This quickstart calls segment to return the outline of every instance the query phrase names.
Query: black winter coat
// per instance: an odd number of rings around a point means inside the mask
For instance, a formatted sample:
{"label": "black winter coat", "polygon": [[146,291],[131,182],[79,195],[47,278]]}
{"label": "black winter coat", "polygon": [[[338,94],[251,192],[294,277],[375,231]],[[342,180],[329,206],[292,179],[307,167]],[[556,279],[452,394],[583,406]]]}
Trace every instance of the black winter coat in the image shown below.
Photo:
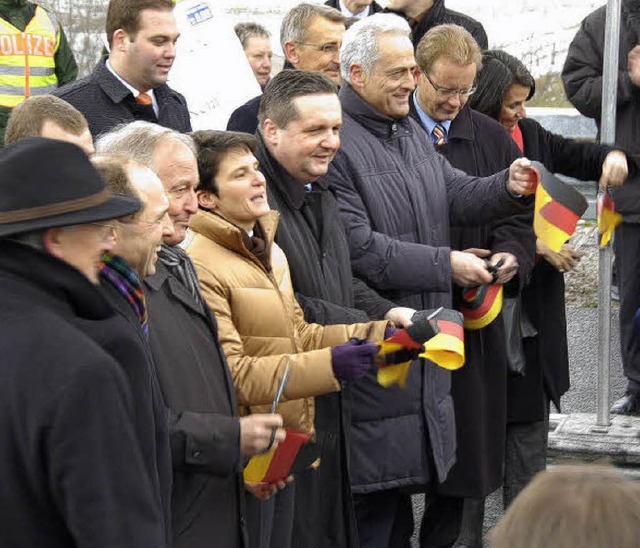
{"label": "black winter coat", "polygon": [[[507,407],[506,382],[507,373],[502,315],[490,324],[482,330],[465,330],[465,367],[452,372],[451,392],[454,402],[458,446],[456,462],[447,479],[437,490],[445,495],[479,498],[486,497],[502,484]],[[448,143],[436,148],[454,167],[474,176],[487,176],[509,167],[521,154],[502,124],[466,106],[452,122],[448,134]],[[528,206],[521,213],[484,226],[467,227],[453,226],[451,230],[451,244],[453,249],[462,250],[474,247],[488,249],[494,253],[509,252],[517,257],[519,265],[518,276],[504,288],[505,294],[518,295],[521,287],[528,279],[533,267],[535,251],[535,237],[532,227],[532,206]],[[459,307],[462,289],[454,286],[454,303]],[[420,122],[412,99],[412,115]]]}
{"label": "black winter coat", "polygon": [[56,90],[54,94],[69,103],[81,112],[87,120],[91,134],[95,139],[120,124],[141,120],[155,123],[182,132],[191,132],[190,116],[185,98],[165,84],[153,89],[159,108],[159,114],[156,116],[151,105],[138,105],[131,92],[109,71],[105,64],[107,58],[103,56],[94,69],[92,74]]}
{"label": "black winter coat", "polygon": [[[562,77],[567,97],[576,108],[584,115],[594,119],[600,129],[602,97],[602,79],[606,6],[602,6],[584,19],[569,48],[562,72]],[[640,88],[631,82],[627,69],[627,55],[640,41],[640,4],[635,0],[622,0],[619,45],[616,127],[615,144],[633,155],[640,155]],[[612,190],[617,210],[622,213],[626,222],[640,223],[640,183],[635,181]]]}
{"label": "black winter coat", "polygon": [[170,413],[169,419],[174,481],[172,497],[174,548],[204,548],[213,545],[222,548],[240,548],[247,545],[244,538],[243,487],[241,476],[240,427],[236,412],[235,390],[218,340],[215,320],[207,307],[201,308],[181,283],[162,263],[158,261],[156,274],[144,280],[148,309],[150,342],[162,391]]}
{"label": "black winter coat", "polygon": [[96,287],[74,268],[51,256],[19,244],[3,241],[0,245],[0,355],[0,402],[0,486],[0,545],[4,548],[42,547],[53,548],[128,548],[160,548],[166,546],[163,515],[147,473],[135,427],[134,399],[125,373],[112,357],[78,327],[76,321],[103,322],[113,316],[113,311]]}
{"label": "black winter coat", "polygon": [[119,363],[128,379],[134,398],[134,424],[149,478],[159,505],[163,508],[166,528],[166,546],[171,547],[171,498],[172,475],[167,416],[166,410],[158,382],[148,340],[142,331],[137,315],[128,300],[109,282],[101,279],[101,291],[116,313],[105,320],[99,321],[78,320],[77,325],[94,340]]}
{"label": "black winter coat", "polygon": [[[433,5],[413,31],[412,35],[412,39],[415,49],[424,35],[432,28],[439,25],[448,24],[455,24],[463,27],[472,35],[482,50],[488,49],[488,40],[486,32],[484,28],[480,22],[465,14],[446,8],[444,0],[435,0]],[[399,12],[399,15],[403,16],[405,15]]]}
{"label": "black winter coat", "polygon": [[[256,134],[258,145],[256,156],[267,181],[268,203],[281,214],[275,241],[286,253],[297,299],[304,311],[306,321],[322,324],[354,323],[381,318],[394,304],[380,297],[362,282],[353,278],[347,241],[340,222],[337,202],[322,179],[314,183],[314,192],[307,193],[301,181],[295,181],[269,154],[260,135]],[[349,387],[345,385],[342,392],[316,397],[316,439],[321,452],[321,464],[317,471],[299,475],[295,482],[296,500],[292,546],[311,548],[354,548],[358,546],[348,473],[347,451],[348,445],[347,427],[349,420]]]}
{"label": "black winter coat", "polygon": [[262,95],[260,95],[251,99],[233,111],[229,119],[226,130],[229,131],[238,131],[253,134],[255,133],[258,127],[258,113]]}
{"label": "black winter coat", "polygon": [[[547,396],[560,410],[560,398],[569,388],[569,369],[566,325],[564,276],[543,259],[539,259],[533,271],[531,279],[522,294],[523,308],[538,331],[537,337],[524,339],[526,359],[526,375],[521,377],[509,377],[508,382],[508,420],[513,423],[539,421],[544,419]],[[522,132],[525,157],[541,162],[549,171],[584,180],[598,180],[601,174],[601,166],[611,148],[591,143],[574,141],[549,132],[533,119],[523,119],[518,122]]]}
{"label": "black winter coat", "polygon": [[[383,8],[379,4],[374,1],[370,5],[368,9],[369,11],[368,15],[371,15],[383,11]],[[327,0],[324,4],[334,8],[340,10],[340,4],[339,0]]]}
{"label": "black winter coat", "polygon": [[[485,224],[497,217],[511,213],[518,203],[506,190],[507,173],[503,172],[486,179],[472,178],[455,169],[436,152],[419,125],[410,117],[396,120],[380,115],[360,99],[350,86],[344,85],[340,93],[344,117],[341,148],[329,168],[328,180],[337,197],[350,246],[353,272],[372,287],[401,306],[423,309],[451,306],[450,223]],[[455,460],[455,431],[453,405],[450,395],[450,373],[429,361],[412,364],[407,388],[381,388],[372,373],[353,387],[352,445],[351,458],[353,492],[371,492],[406,486],[425,486],[434,480],[444,481]],[[438,478],[432,478],[431,461],[435,464]]]}

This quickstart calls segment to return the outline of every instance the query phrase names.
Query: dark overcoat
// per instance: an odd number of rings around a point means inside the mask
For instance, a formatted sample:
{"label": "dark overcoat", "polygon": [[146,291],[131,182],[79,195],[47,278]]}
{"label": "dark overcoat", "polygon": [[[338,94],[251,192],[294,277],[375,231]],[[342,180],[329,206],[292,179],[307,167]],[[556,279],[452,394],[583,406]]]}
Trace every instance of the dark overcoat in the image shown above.
{"label": "dark overcoat", "polygon": [[435,0],[433,5],[412,31],[412,39],[415,49],[424,35],[432,28],[439,25],[448,24],[455,24],[463,27],[471,34],[478,44],[483,50],[488,48],[488,40],[486,32],[484,28],[480,22],[465,14],[446,8],[444,0]]}
{"label": "dark overcoat", "polygon": [[105,320],[97,321],[77,320],[77,325],[94,340],[118,362],[128,379],[134,399],[134,412],[133,421],[150,481],[156,497],[164,512],[166,531],[166,546],[171,547],[171,497],[172,475],[168,428],[167,413],[158,382],[148,340],[141,328],[137,315],[128,300],[110,283],[101,278],[101,291],[116,313]]}
{"label": "dark overcoat", "polygon": [[[584,115],[595,119],[599,129],[600,125],[602,98],[602,77],[605,36],[606,4],[588,15],[582,22],[578,31],[569,47],[562,73],[562,78],[568,100]],[[617,80],[615,143],[634,156],[640,154],[640,96],[637,86],[631,82],[627,67],[628,54],[640,41],[640,4],[635,0],[622,0],[621,9]],[[640,185],[635,182],[612,190],[617,210],[623,214],[626,222],[640,223]]]}
{"label": "dark overcoat", "polygon": [[235,390],[218,340],[215,320],[207,307],[201,307],[177,278],[173,276],[164,264],[158,261],[156,274],[144,280],[148,309],[150,342],[161,388],[168,409],[174,480],[172,499],[174,548],[204,548],[214,545],[221,548],[239,548],[246,546],[243,507],[243,486],[241,476],[240,427],[236,412]]}
{"label": "dark overcoat", "polygon": [[[280,220],[275,240],[287,256],[296,297],[304,312],[306,321],[322,324],[354,323],[381,318],[394,304],[380,297],[362,282],[353,278],[351,270],[348,244],[340,222],[337,203],[323,180],[315,181],[312,192],[307,193],[302,183],[293,179],[269,154],[260,135],[256,134],[258,141],[257,159],[266,178],[269,205],[280,213]],[[300,474],[296,480],[296,503],[294,520],[293,545],[310,548],[357,547],[358,543],[348,475],[347,449],[348,441],[349,388],[345,385],[341,393],[325,395],[316,398],[316,438],[321,454],[321,465],[316,471]]]}
{"label": "dark overcoat", "polygon": [[[522,298],[524,310],[539,333],[536,337],[524,340],[526,358],[526,375],[521,377],[509,377],[508,382],[508,421],[513,423],[542,421],[545,417],[547,396],[560,409],[560,397],[569,389],[569,369],[566,325],[564,276],[543,259],[538,259],[529,284],[523,290]],[[601,174],[601,165],[611,148],[591,143],[574,141],[549,132],[533,119],[523,119],[518,122],[523,136],[524,154],[527,158],[541,162],[549,171],[584,180],[598,180]]]}
{"label": "dark overcoat", "polygon": [[83,114],[89,125],[89,129],[94,139],[109,131],[120,124],[141,120],[155,123],[182,132],[191,132],[190,117],[185,97],[165,84],[154,88],[153,92],[158,103],[159,111],[157,117],[151,106],[137,104],[132,94],[105,66],[106,57],[102,57],[91,74],[74,82],[56,90],[53,94],[68,102]]}
{"label": "dark overcoat", "polygon": [[258,127],[258,113],[262,95],[260,95],[251,99],[233,111],[228,121],[226,129],[228,131],[236,131],[254,134]]}
{"label": "dark overcoat", "polygon": [[[456,462],[447,479],[437,490],[446,495],[477,498],[485,497],[499,487],[502,481],[506,425],[506,383],[507,373],[503,324],[501,315],[481,330],[464,330],[466,366],[453,372],[451,392],[454,402],[458,448]],[[501,124],[466,106],[451,123],[446,144],[436,148],[452,165],[470,175],[487,176],[509,167],[512,162],[521,155],[514,142]],[[535,256],[535,236],[531,225],[532,211],[531,205],[520,213],[488,225],[467,227],[453,226],[451,230],[451,244],[453,249],[462,250],[474,247],[488,249],[493,253],[508,252],[516,256],[519,264],[518,276],[503,289],[512,296],[519,294],[521,287],[530,275]],[[454,287],[454,302],[459,308],[462,288]],[[420,122],[412,100],[412,116]]]}
{"label": "dark overcoat", "polygon": [[[370,4],[371,5],[367,8],[369,11],[368,15],[370,15],[383,11],[383,8],[375,1]],[[340,10],[340,0],[327,0],[324,4],[328,6]]]}
{"label": "dark overcoat", "polygon": [[166,546],[162,511],[149,480],[134,423],[134,402],[126,375],[114,359],[76,325],[76,320],[103,321],[112,316],[113,311],[96,287],[74,268],[51,256],[19,244],[0,241],[0,355],[0,486],[0,545],[4,548],[41,547],[54,548],[76,548],[80,546],[133,548]]}
{"label": "dark overcoat", "polygon": [[[385,297],[400,305],[420,310],[451,306],[450,223],[482,224],[512,212],[518,201],[506,190],[507,172],[485,179],[473,178],[454,168],[436,152],[417,122],[409,117],[397,120],[381,115],[360,99],[350,86],[344,84],[340,93],[344,117],[341,147],[329,169],[328,180],[337,197],[351,250],[352,267],[355,274]],[[433,481],[444,481],[455,460],[455,432],[453,404],[450,394],[450,373],[431,362],[412,364],[406,388],[381,388],[372,373],[353,387],[351,466],[353,492],[367,493],[400,487],[417,486],[423,488]],[[430,468],[434,464],[437,474],[435,478]]]}

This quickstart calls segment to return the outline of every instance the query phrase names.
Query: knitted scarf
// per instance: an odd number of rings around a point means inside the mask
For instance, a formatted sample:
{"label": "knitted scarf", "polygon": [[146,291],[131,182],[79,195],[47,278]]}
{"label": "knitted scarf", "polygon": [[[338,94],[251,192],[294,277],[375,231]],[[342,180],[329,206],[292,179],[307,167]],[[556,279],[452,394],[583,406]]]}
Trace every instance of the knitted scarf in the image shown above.
{"label": "knitted scarf", "polygon": [[137,275],[121,257],[108,254],[103,255],[103,264],[101,265],[100,276],[102,279],[111,284],[125,297],[135,312],[139,320],[143,333],[148,337],[148,331],[147,312],[142,285]]}

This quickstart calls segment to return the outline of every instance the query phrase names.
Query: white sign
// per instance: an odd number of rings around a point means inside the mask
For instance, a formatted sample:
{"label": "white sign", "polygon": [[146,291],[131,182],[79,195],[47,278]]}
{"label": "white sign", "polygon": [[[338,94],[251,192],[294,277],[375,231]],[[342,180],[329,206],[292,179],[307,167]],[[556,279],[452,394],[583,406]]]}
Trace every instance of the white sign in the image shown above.
{"label": "white sign", "polygon": [[198,0],[178,0],[174,12],[180,33],[177,48],[177,55],[170,73],[169,85],[184,95],[188,102],[193,130],[208,129],[225,129],[229,117],[234,109],[262,92],[255,78],[237,37],[233,29],[233,24],[222,11],[215,7],[214,1]]}

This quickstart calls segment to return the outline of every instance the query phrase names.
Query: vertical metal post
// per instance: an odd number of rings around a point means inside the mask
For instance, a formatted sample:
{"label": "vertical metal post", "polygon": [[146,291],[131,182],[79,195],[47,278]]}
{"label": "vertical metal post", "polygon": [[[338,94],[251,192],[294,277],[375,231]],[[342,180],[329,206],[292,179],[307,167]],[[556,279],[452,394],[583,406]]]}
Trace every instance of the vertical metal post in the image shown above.
{"label": "vertical metal post", "polygon": [[[597,399],[597,427],[608,427],[610,422],[609,407],[611,327],[611,300],[612,254],[611,243],[599,250],[598,325],[598,376]],[[617,101],[619,50],[621,0],[609,0],[607,6],[605,36],[600,135],[600,141],[604,144],[613,144],[615,140]]]}

